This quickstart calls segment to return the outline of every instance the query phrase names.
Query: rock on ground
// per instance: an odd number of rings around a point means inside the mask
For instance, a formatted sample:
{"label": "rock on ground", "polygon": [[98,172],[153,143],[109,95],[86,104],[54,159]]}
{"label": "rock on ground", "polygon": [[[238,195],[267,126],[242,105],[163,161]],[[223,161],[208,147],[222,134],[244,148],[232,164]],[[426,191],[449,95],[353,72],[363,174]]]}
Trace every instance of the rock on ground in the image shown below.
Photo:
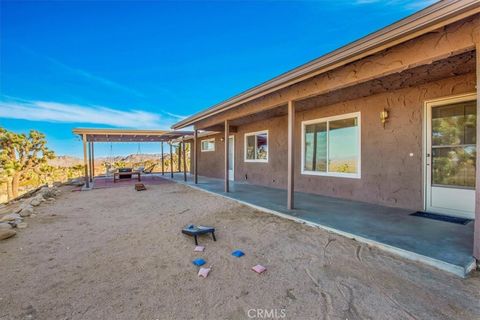
{"label": "rock on ground", "polygon": [[7,223],[3,222],[5,223],[0,223],[0,230],[7,230],[12,229],[12,226],[8,223]]}
{"label": "rock on ground", "polygon": [[27,217],[34,213],[34,209],[32,205],[28,205],[24,207],[23,207],[19,214],[22,217]]}
{"label": "rock on ground", "polygon": [[7,239],[16,235],[16,231],[12,229],[0,229],[0,240],[2,240]]}
{"label": "rock on ground", "polygon": [[21,222],[19,223],[15,226],[19,229],[23,229],[27,228],[28,224],[25,222]]}
{"label": "rock on ground", "polygon": [[40,197],[35,197],[30,201],[30,205],[33,206],[39,206],[42,202],[43,200],[44,202],[43,196],[40,195]]}
{"label": "rock on ground", "polygon": [[21,217],[20,215],[16,213],[11,213],[13,214],[7,214],[0,218],[0,222],[14,221],[18,219],[21,219]]}

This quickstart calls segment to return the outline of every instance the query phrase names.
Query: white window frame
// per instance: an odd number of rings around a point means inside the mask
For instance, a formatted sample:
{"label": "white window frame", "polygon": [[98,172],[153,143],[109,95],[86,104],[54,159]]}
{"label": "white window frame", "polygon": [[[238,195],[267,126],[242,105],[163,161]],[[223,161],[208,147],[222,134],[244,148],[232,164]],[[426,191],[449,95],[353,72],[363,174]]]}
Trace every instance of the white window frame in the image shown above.
{"label": "white window frame", "polygon": [[[244,162],[253,162],[264,163],[268,163],[269,157],[269,134],[268,130],[263,130],[261,131],[260,131],[245,133],[244,138]],[[247,159],[247,137],[251,136],[255,136],[255,147],[257,144],[257,140],[256,136],[260,134],[266,134],[267,136],[267,158],[265,159]]]}
{"label": "white window frame", "polygon": [[[361,177],[361,112],[354,112],[356,113],[351,113],[328,117],[310,120],[302,122],[301,139],[301,175],[307,175],[325,176],[336,177],[349,178],[360,179]],[[328,172],[329,150],[329,122],[332,121],[345,119],[357,117],[358,129],[358,155],[357,159],[358,167],[357,173]],[[309,170],[305,170],[305,129],[307,125],[314,124],[327,122],[327,171],[325,172],[313,171]]]}
{"label": "white window frame", "polygon": [[[211,152],[215,151],[215,138],[211,138],[209,139],[205,139],[201,140],[200,145],[201,143],[201,152]],[[205,141],[214,143],[213,144],[213,149],[204,149],[203,146],[203,142]]]}

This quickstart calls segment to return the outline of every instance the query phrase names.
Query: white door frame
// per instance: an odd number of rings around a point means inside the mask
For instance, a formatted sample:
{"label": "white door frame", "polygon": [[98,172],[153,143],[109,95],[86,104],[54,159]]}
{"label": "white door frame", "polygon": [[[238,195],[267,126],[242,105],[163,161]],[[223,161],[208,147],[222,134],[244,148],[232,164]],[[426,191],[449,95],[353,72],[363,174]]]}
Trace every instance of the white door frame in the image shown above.
{"label": "white door frame", "polygon": [[232,164],[232,168],[228,170],[228,174],[229,178],[230,181],[234,181],[235,163],[235,136],[230,134],[229,139],[232,138],[232,140],[230,144],[229,142],[229,147],[231,144],[232,152],[229,156],[230,159],[231,157]]}
{"label": "white door frame", "polygon": [[[476,93],[471,93],[459,95],[449,96],[437,99],[425,101],[424,104],[424,144],[423,142],[424,150],[423,155],[424,187],[424,210],[442,214],[446,214],[459,217],[474,219],[474,211],[472,212],[461,210],[457,210],[431,206],[432,193],[431,182],[431,116],[432,107],[434,107],[467,101],[476,100],[477,96]],[[462,201],[462,195],[459,194],[459,201]],[[475,193],[475,190],[470,190],[474,193]]]}

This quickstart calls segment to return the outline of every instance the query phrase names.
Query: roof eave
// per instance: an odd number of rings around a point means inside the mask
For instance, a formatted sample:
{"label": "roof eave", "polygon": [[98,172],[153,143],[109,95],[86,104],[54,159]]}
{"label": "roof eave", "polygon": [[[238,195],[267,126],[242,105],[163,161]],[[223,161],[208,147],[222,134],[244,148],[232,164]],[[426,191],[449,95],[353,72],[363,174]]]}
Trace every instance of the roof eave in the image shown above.
{"label": "roof eave", "polygon": [[327,71],[357,60],[403,42],[407,41],[438,28],[476,14],[480,12],[480,2],[476,0],[460,0],[456,1],[441,1],[388,26],[314,60],[276,77],[222,102],[184,119],[172,125],[171,129],[179,129],[189,126],[203,119],[260,97],[267,94],[289,86]]}

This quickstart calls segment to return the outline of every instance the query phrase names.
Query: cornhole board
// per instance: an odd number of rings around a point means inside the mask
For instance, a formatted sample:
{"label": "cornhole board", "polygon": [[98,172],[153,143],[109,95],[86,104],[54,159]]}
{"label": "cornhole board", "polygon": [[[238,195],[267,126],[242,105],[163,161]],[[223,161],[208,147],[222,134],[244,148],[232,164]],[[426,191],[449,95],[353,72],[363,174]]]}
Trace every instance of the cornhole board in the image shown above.
{"label": "cornhole board", "polygon": [[144,184],[142,183],[136,183],[135,186],[135,190],[138,191],[142,191],[147,190]]}
{"label": "cornhole board", "polygon": [[182,233],[194,237],[195,243],[198,247],[198,243],[197,236],[199,235],[211,233],[212,235],[213,240],[216,241],[215,233],[215,229],[214,227],[204,226],[200,226],[190,225],[182,229]]}

